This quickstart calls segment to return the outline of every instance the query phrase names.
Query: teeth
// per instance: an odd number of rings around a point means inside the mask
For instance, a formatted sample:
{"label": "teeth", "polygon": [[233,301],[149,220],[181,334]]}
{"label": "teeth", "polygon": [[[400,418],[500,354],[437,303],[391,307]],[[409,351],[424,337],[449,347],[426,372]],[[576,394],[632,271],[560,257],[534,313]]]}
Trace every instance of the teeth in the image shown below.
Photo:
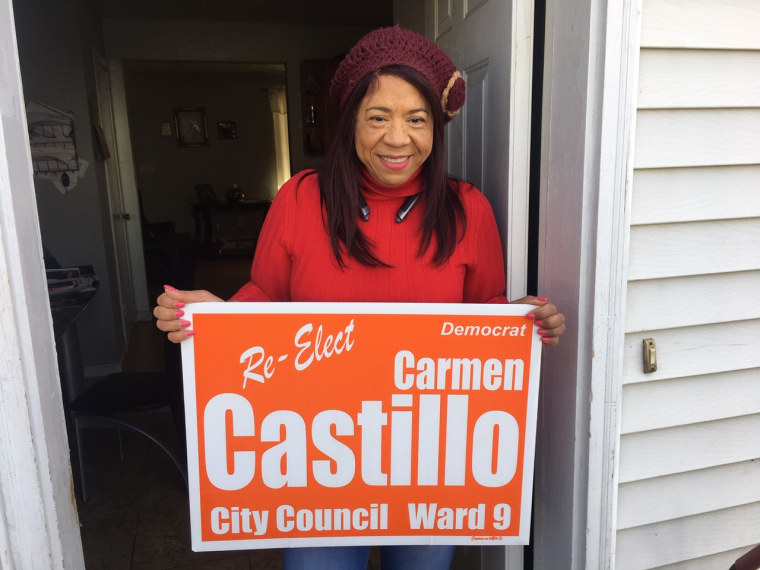
{"label": "teeth", "polygon": [[409,157],[403,157],[397,158],[382,156],[383,160],[387,162],[394,163],[401,163],[405,161]]}

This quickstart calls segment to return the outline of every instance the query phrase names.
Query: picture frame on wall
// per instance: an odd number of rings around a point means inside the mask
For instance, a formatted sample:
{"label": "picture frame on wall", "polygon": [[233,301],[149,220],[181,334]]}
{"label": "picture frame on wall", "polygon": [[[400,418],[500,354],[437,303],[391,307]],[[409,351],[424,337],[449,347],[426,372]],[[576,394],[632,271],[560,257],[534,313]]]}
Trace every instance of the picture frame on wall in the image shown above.
{"label": "picture frame on wall", "polygon": [[206,112],[204,107],[194,107],[190,108],[174,108],[175,131],[177,139],[177,143],[179,147],[201,147],[209,145]]}

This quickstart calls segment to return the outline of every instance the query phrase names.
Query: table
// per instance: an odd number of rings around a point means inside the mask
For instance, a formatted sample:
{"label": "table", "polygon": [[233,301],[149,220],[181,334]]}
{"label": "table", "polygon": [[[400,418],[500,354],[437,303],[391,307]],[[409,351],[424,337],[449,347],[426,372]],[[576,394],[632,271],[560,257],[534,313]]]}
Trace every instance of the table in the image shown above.
{"label": "table", "polygon": [[218,256],[241,255],[252,255],[265,217],[271,204],[270,200],[253,200],[222,204],[192,204],[193,215],[195,220],[195,238],[203,244],[206,251]]}
{"label": "table", "polygon": [[97,283],[93,286],[70,294],[51,296],[51,309],[62,393],[62,398],[71,458],[71,465],[77,492],[81,497],[81,490],[78,483],[80,479],[79,466],[79,451],[72,423],[70,405],[72,401],[84,388],[84,375],[77,324],[78,319],[84,311],[97,291]]}
{"label": "table", "polygon": [[59,373],[63,391],[64,407],[68,405],[84,387],[84,376],[78,331],[76,321],[86,308],[97,291],[97,282],[94,286],[64,295],[52,296],[50,300],[54,334],[58,356]]}

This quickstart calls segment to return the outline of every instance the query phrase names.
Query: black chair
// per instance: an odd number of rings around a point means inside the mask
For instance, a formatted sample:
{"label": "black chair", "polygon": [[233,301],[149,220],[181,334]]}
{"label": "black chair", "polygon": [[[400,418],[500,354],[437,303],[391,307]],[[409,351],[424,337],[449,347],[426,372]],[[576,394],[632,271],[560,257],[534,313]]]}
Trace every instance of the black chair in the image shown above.
{"label": "black chair", "polygon": [[[179,379],[179,386],[172,384],[171,375],[164,372],[119,372],[108,375],[83,392],[70,403],[69,410],[78,459],[79,493],[83,502],[88,501],[88,496],[85,472],[85,459],[86,449],[82,435],[83,429],[94,428],[112,428],[118,431],[120,454],[123,462],[124,456],[121,430],[127,429],[145,436],[161,448],[169,457],[177,468],[187,487],[187,472],[186,455],[184,449],[184,414],[181,403],[181,375]],[[181,445],[176,450],[158,434],[137,422],[119,415],[125,413],[157,410],[163,408],[171,408]]]}
{"label": "black chair", "polygon": [[[180,347],[164,338],[164,372],[117,372],[104,377],[72,400],[68,407],[68,425],[71,432],[72,459],[77,458],[75,473],[79,495],[85,503],[88,499],[85,471],[85,447],[82,436],[83,429],[91,428],[110,428],[118,430],[120,451],[123,461],[123,444],[120,430],[127,429],[145,436],[161,448],[175,464],[187,488],[187,471],[185,439],[183,385]],[[193,289],[200,245],[195,242],[185,242],[178,250],[177,261],[169,278],[171,283],[182,289]],[[166,407],[171,411],[179,444],[173,447],[159,434],[132,419],[128,419],[123,415],[158,410]]]}

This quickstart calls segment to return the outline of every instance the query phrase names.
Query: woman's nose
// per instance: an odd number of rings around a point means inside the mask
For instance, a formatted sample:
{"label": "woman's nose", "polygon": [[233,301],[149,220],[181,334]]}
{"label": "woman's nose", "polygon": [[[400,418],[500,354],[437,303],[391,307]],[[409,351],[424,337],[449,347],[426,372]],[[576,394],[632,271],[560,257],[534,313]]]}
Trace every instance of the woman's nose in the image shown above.
{"label": "woman's nose", "polygon": [[399,122],[391,121],[388,125],[384,138],[386,143],[391,145],[400,146],[406,144],[409,140],[409,135],[403,122]]}

